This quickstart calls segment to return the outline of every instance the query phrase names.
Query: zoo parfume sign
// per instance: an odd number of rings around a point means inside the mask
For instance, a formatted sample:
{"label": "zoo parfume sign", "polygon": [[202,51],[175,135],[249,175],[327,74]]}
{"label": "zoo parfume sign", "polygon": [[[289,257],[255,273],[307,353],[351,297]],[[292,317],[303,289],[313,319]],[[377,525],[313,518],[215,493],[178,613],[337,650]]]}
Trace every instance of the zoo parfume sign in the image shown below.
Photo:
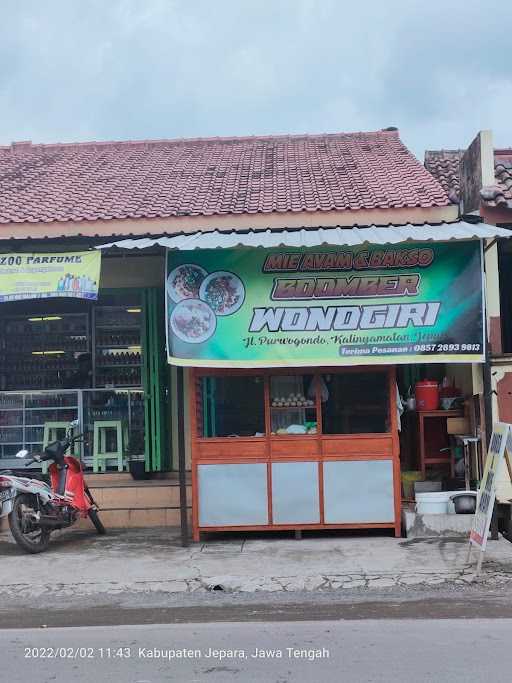
{"label": "zoo parfume sign", "polygon": [[101,263],[101,251],[87,251],[85,252],[48,253],[22,253],[0,254],[0,302],[45,298],[62,297],[89,299],[97,299],[98,293]]}

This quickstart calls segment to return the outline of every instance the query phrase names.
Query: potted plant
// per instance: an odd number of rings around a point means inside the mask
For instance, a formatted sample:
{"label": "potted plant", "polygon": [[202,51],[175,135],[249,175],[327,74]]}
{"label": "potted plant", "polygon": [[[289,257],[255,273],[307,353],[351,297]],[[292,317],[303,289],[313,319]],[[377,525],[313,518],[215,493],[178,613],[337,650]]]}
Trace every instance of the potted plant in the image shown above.
{"label": "potted plant", "polygon": [[134,480],[145,480],[150,478],[151,473],[145,471],[145,443],[143,433],[139,431],[135,431],[130,436],[127,451],[129,472],[130,472]]}

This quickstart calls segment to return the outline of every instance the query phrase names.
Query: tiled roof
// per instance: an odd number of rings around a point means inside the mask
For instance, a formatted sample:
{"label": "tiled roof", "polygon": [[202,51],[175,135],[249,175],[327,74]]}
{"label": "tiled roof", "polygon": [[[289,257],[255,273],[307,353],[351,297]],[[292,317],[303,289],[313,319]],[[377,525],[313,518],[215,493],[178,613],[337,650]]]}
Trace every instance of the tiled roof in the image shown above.
{"label": "tiled roof", "polygon": [[173,140],[39,145],[18,142],[0,149],[0,223],[69,221],[286,212],[401,208],[406,207],[444,207],[450,203],[445,191],[405,147],[395,129],[366,133]]}
{"label": "tiled roof", "polygon": [[496,149],[494,153],[495,176],[496,182],[494,185],[486,187],[481,190],[481,196],[488,206],[495,206],[512,209],[512,149]]}
{"label": "tiled roof", "polygon": [[[425,167],[439,182],[452,200],[458,201],[460,196],[460,176],[459,171],[460,163],[464,150],[444,150],[434,151],[425,151]],[[494,160],[495,184],[481,188],[480,195],[483,202],[488,206],[496,206],[512,209],[512,149],[494,149]]]}
{"label": "tiled roof", "polygon": [[459,166],[464,150],[456,149],[458,150],[438,150],[440,151],[428,150],[425,153],[425,167],[440,183],[450,198],[454,203],[458,203],[460,195],[460,187]]}

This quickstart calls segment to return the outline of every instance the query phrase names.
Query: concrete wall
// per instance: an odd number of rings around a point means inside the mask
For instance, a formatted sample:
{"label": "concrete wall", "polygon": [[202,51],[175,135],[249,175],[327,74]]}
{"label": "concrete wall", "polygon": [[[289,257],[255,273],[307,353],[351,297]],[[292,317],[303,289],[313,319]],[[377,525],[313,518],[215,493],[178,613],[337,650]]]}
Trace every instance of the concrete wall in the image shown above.
{"label": "concrete wall", "polygon": [[[487,328],[491,368],[492,406],[492,422],[502,421],[512,423],[512,358],[503,355],[498,250],[496,243],[487,243],[485,254],[485,272]],[[482,166],[483,186],[495,184],[494,169],[494,153],[491,135],[487,140],[482,151]],[[482,204],[480,208],[480,215],[486,223],[494,225],[502,223],[512,222],[512,211],[505,211],[501,209],[489,208]],[[502,503],[512,499],[512,484],[505,465],[498,474],[497,487],[497,497]]]}
{"label": "concrete wall", "polygon": [[[132,482],[127,474],[126,479],[112,475],[88,475],[87,479],[94,497],[101,511],[99,516],[107,528],[153,527],[168,526],[175,527],[180,525],[181,518],[180,511],[180,492],[177,479],[145,482]],[[191,507],[191,490],[188,484],[187,491],[187,496],[189,515]],[[90,523],[87,519],[83,521],[79,528],[90,528]]]}
{"label": "concrete wall", "polygon": [[489,343],[489,350],[492,356],[500,355],[502,351],[501,326],[500,291],[498,259],[498,253],[497,244],[488,245],[485,255],[485,270],[486,276],[485,280],[486,298],[487,320],[487,331]]}
{"label": "concrete wall", "polygon": [[[512,358],[511,361],[498,364],[494,363],[492,369],[491,375],[493,415],[493,422],[500,421],[512,423]],[[500,502],[507,502],[512,499],[512,485],[506,466],[503,466],[498,474],[497,483],[497,497]]]}

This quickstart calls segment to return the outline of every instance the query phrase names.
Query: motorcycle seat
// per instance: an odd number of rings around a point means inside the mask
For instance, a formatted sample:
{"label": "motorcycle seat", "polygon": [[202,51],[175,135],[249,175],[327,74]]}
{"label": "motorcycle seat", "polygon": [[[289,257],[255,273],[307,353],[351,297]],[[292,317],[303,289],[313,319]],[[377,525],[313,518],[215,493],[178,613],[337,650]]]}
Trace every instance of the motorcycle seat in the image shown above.
{"label": "motorcycle seat", "polygon": [[0,471],[0,475],[4,475],[21,477],[27,479],[33,479],[45,482],[47,482],[47,478],[39,472],[34,472],[29,470],[19,469],[13,470],[4,470]]}

